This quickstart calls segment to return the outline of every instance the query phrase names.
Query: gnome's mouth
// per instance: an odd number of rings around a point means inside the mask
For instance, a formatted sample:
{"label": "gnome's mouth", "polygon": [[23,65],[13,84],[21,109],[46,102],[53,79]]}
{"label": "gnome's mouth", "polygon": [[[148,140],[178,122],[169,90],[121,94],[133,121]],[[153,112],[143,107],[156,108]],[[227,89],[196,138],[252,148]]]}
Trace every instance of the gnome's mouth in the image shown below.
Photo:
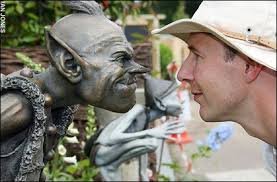
{"label": "gnome's mouth", "polygon": [[129,97],[133,95],[134,95],[135,91],[137,87],[136,82],[136,78],[137,77],[133,76],[127,74],[123,74],[125,75],[121,77],[117,80],[115,85],[114,86],[114,92],[118,94],[122,97]]}

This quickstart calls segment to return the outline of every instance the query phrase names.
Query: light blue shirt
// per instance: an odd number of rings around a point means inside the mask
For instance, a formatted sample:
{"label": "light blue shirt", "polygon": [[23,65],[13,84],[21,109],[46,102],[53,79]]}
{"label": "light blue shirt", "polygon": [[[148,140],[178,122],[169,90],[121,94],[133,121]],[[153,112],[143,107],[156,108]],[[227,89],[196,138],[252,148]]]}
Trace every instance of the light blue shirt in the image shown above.
{"label": "light blue shirt", "polygon": [[264,147],[263,156],[264,159],[266,164],[266,168],[269,172],[275,176],[276,179],[276,148],[273,146],[266,143],[265,143]]}

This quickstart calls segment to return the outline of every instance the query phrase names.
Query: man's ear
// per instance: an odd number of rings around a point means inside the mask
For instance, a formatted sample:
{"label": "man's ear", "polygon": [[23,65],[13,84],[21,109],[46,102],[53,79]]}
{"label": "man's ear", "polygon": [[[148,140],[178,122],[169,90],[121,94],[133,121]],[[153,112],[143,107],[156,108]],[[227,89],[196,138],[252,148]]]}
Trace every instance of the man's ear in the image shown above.
{"label": "man's ear", "polygon": [[45,30],[46,48],[51,61],[51,63],[59,72],[62,75],[68,80],[72,83],[78,83],[82,78],[82,73],[80,65],[78,63],[67,49],[61,45],[53,38],[49,31],[49,27],[46,27]]}
{"label": "man's ear", "polygon": [[260,64],[256,62],[249,59],[248,58],[245,62],[245,69],[246,81],[249,83],[253,81],[257,78],[261,71],[263,66]]}

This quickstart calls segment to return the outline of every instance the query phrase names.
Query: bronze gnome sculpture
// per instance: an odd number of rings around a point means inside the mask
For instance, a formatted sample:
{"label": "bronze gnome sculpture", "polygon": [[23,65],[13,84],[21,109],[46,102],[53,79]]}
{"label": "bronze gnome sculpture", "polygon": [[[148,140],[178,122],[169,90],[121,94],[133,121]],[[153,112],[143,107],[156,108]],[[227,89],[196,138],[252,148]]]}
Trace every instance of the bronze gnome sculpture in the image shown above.
{"label": "bronze gnome sculpture", "polygon": [[123,33],[121,28],[106,18],[103,13],[100,6],[95,1],[63,1],[72,9],[76,11],[74,13],[64,17],[54,24],[52,27],[45,29],[45,34],[47,50],[51,60],[51,64],[44,73],[35,73],[27,69],[24,69],[6,76],[1,73],[1,181],[32,181],[45,180],[43,173],[43,169],[47,162],[53,158],[54,151],[59,139],[63,137],[66,133],[67,128],[72,121],[72,116],[77,108],[77,104],[88,104],[116,112],[126,112],[132,108],[135,104],[135,93],[136,85],[135,74],[146,73],[147,69],[135,63],[132,59],[133,50]]}

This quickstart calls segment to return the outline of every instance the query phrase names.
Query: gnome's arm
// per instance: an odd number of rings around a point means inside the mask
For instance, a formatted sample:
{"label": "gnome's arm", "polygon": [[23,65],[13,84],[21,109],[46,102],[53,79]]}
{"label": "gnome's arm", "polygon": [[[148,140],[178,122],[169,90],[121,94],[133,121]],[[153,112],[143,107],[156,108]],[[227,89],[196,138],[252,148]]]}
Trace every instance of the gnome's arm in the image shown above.
{"label": "gnome's arm", "polygon": [[14,91],[12,92],[1,95],[1,139],[2,139],[10,135],[18,132],[28,126],[32,119],[32,108],[30,102],[20,93]]}

